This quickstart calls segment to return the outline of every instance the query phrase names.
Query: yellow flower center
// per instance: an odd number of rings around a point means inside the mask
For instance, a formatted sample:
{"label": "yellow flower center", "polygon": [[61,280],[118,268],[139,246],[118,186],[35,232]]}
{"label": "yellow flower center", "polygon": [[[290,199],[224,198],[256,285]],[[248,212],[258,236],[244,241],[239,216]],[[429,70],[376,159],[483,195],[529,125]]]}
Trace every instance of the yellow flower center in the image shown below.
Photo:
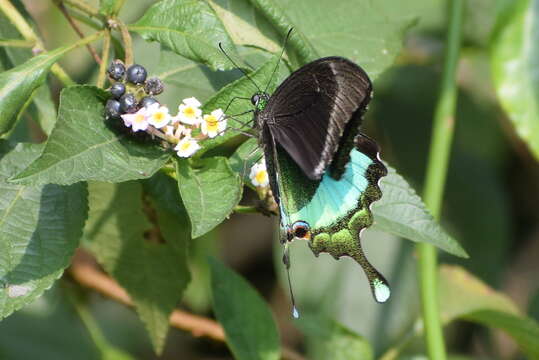
{"label": "yellow flower center", "polygon": [[194,108],[189,106],[184,109],[184,115],[188,117],[195,117],[195,110]]}
{"label": "yellow flower center", "polygon": [[216,117],[212,115],[210,115],[206,117],[205,122],[206,120],[207,131],[210,132],[217,132],[218,130],[218,121]]}
{"label": "yellow flower center", "polygon": [[142,123],[146,120],[145,119],[144,115],[140,114],[136,114],[133,121],[134,122],[138,124]]}
{"label": "yellow flower center", "polygon": [[187,142],[184,142],[180,147],[181,150],[184,151],[188,150],[191,146],[191,144],[188,140]]}
{"label": "yellow flower center", "polygon": [[158,122],[163,121],[165,117],[164,113],[160,112],[158,112],[153,115],[154,121]]}
{"label": "yellow flower center", "polygon": [[256,181],[260,184],[262,184],[266,182],[268,178],[268,174],[266,170],[261,170],[257,172],[255,177]]}

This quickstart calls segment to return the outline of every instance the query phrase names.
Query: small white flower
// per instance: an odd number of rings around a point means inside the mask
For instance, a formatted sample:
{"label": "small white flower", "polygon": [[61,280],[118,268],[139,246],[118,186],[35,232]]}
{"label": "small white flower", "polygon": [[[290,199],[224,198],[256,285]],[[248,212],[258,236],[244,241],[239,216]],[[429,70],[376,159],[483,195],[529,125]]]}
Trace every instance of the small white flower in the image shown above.
{"label": "small white flower", "polygon": [[192,97],[184,99],[182,104],[180,104],[178,109],[179,111],[177,116],[175,119],[179,120],[185,124],[192,125],[196,125],[200,124],[201,120],[202,111],[200,108],[201,104],[196,98]]}
{"label": "small white flower", "polygon": [[186,158],[192,156],[195,152],[201,148],[200,146],[195,139],[186,136],[178,142],[178,143],[174,149],[177,151],[177,156]]}
{"label": "small white flower", "polygon": [[257,187],[264,187],[268,185],[269,183],[269,178],[266,167],[265,160],[263,160],[259,163],[257,163],[252,166],[249,177],[253,185]]}
{"label": "small white flower", "polygon": [[169,113],[169,109],[165,106],[161,106],[160,104],[156,103],[151,105],[147,108],[148,123],[159,129],[164,127],[170,123],[171,117]]}
{"label": "small white flower", "polygon": [[201,132],[211,138],[213,138],[219,135],[224,135],[224,130],[226,129],[227,123],[226,117],[221,109],[213,110],[210,115],[204,115],[201,127]]}
{"label": "small white flower", "polygon": [[122,118],[126,127],[131,127],[134,132],[141,130],[144,131],[148,128],[147,113],[146,108],[142,108],[133,114],[125,114],[121,115]]}

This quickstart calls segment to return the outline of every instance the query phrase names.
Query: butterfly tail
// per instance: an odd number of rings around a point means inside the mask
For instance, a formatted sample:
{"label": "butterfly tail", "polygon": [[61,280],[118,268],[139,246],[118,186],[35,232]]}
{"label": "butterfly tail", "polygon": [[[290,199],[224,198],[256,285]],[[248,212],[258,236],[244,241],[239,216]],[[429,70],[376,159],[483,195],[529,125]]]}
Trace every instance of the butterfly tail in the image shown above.
{"label": "butterfly tail", "polygon": [[389,284],[382,274],[369,262],[365,255],[361,246],[358,240],[358,246],[355,252],[350,255],[356,262],[360,264],[366,275],[368,279],[372,294],[375,300],[379,303],[384,303],[389,299],[391,292]]}

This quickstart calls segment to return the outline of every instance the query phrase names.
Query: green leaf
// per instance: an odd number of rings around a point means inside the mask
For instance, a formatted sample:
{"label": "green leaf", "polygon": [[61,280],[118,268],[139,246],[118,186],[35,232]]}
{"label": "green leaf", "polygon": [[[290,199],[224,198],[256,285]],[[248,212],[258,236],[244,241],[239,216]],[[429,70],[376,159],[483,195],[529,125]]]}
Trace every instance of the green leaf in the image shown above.
{"label": "green leaf", "polygon": [[271,312],[262,298],[244,279],[215,259],[210,259],[212,293],[214,310],[218,320],[222,325],[225,331],[227,342],[235,358],[239,360],[276,360],[280,358],[279,337],[276,326]]}
{"label": "green leaf", "polygon": [[5,142],[0,142],[0,283],[0,320],[34,300],[50,287],[68,265],[81,236],[87,213],[87,194],[86,185],[81,183],[70,186],[47,185],[41,186],[29,186],[9,184],[7,179],[37,157],[44,148],[40,145],[20,144],[12,150]]}
{"label": "green leaf", "polygon": [[55,124],[57,119],[56,106],[52,99],[50,89],[46,83],[34,92],[33,102],[30,106],[29,110],[29,114],[32,118],[36,119],[41,128],[46,135],[50,135]]}
{"label": "green leaf", "polygon": [[[3,359],[38,359],[43,360],[66,359],[89,360],[100,359],[100,353],[90,337],[87,330],[82,325],[80,319],[75,315],[74,310],[64,291],[65,287],[53,286],[49,291],[45,292],[41,298],[5,319],[0,323],[0,354]],[[29,342],[33,346],[28,346]]]}
{"label": "green leaf", "polygon": [[202,160],[200,168],[192,168],[187,160],[176,160],[176,168],[179,191],[192,224],[192,237],[195,238],[203,235],[211,230],[227,218],[241,199],[242,191],[241,182],[238,175],[232,171],[227,159],[222,157],[215,157]]}
{"label": "green leaf", "polygon": [[63,90],[61,94],[58,119],[55,127],[49,138],[42,155],[23,171],[15,176],[12,181],[19,183],[44,184],[50,183],[61,184],[69,184],[89,180],[113,182],[120,182],[148,177],[163,166],[171,155],[154,145],[137,143],[125,135],[119,135],[108,128],[103,116],[104,110],[104,102],[107,95],[103,90],[89,86],[74,86]]}
{"label": "green leaf", "polygon": [[[362,1],[350,0],[341,0],[337,2],[323,0],[250,0],[258,3],[265,8],[267,12],[274,12],[272,16],[277,20],[285,14],[293,26],[298,38],[305,37],[304,43],[311,43],[319,56],[345,56],[364,68],[372,79],[376,78],[380,73],[393,64],[395,58],[400,52],[405,30],[412,25],[421,8],[425,6],[425,0],[416,0],[397,2],[393,0]],[[286,32],[287,28],[280,26],[281,35]],[[289,42],[295,41],[293,34]]]}
{"label": "green leaf", "polygon": [[[166,91],[160,97],[160,101],[168,105],[170,109],[177,109],[177,107],[184,98],[194,97],[203,102],[215,95],[216,91],[239,78],[242,74],[239,70],[223,71],[213,72],[207,67],[185,58],[171,51],[162,49],[159,64],[156,69],[156,76],[165,82]],[[262,50],[254,48],[240,47],[239,49],[240,55],[244,60],[253,66],[258,66],[269,59],[271,55]]]}
{"label": "green leaf", "polygon": [[370,360],[374,359],[374,355],[373,350],[368,341],[358,334],[337,322],[333,321],[322,316],[302,316],[298,324],[307,337],[307,340],[310,345],[311,353],[309,358],[323,360],[327,359],[340,360],[359,359],[366,360]]}
{"label": "green leaf", "polygon": [[[45,83],[35,91],[32,98],[33,102],[25,111],[24,105],[18,111],[24,111],[32,118],[38,121],[44,131],[48,136],[56,118],[56,107],[51,98],[50,91]],[[31,49],[26,48],[4,47],[1,52],[5,52],[5,58],[0,59],[0,70],[7,70],[23,63],[34,56]],[[12,23],[6,18],[4,13],[0,11],[0,37],[7,39],[18,39],[23,40],[22,36]],[[11,1],[19,10],[27,22],[33,25],[35,24],[29,14],[25,11],[24,6],[18,1]],[[22,114],[17,114],[16,118],[20,116]]]}
{"label": "green leaf", "polygon": [[[317,51],[302,30],[294,25],[289,16],[289,9],[285,12],[277,3],[271,0],[249,0],[253,6],[257,8],[271,23],[279,31],[283,37],[293,28],[295,28],[288,39],[288,43],[296,52],[299,58],[300,66],[315,60],[320,57]],[[308,12],[303,14],[303,16],[310,13]],[[334,10],[334,6],[330,9]]]}
{"label": "green leaf", "polygon": [[[269,94],[274,90],[282,76],[287,70],[283,62],[280,62],[279,70],[273,77],[272,75],[278,59],[275,56],[255,71],[250,73],[248,78],[245,76],[224,87],[204,104],[203,110],[207,113],[219,108],[226,110],[228,130],[223,135],[210,140],[206,140],[202,149],[196,154],[199,156],[211,149],[231,139],[239,134],[238,129],[245,131],[251,128],[254,116],[252,112],[239,116],[238,115],[254,109],[249,99],[258,91],[257,86],[262,89],[268,88]],[[236,99],[239,97],[243,97],[248,99]]]}
{"label": "green leaf", "polygon": [[122,184],[90,183],[90,209],[89,218],[85,231],[86,237],[89,241],[89,247],[105,270],[123,286],[132,298],[138,314],[147,328],[156,353],[162,352],[168,330],[169,317],[187,285],[190,277],[186,264],[187,243],[184,238],[170,231],[169,225],[174,219],[174,215],[158,209],[156,221],[151,224],[143,210],[150,211],[154,209],[147,198],[143,204],[142,188],[138,182],[127,182]]}
{"label": "green leaf", "polygon": [[262,150],[259,145],[257,139],[249,139],[238,147],[234,153],[229,159],[229,162],[232,169],[243,177],[244,185],[248,186],[254,190],[257,190],[252,184],[249,177],[251,167],[264,156]]}
{"label": "green leaf", "polygon": [[461,316],[463,319],[490,327],[502,330],[512,337],[529,359],[539,359],[539,343],[537,339],[539,339],[539,323],[530,318],[522,316],[518,316],[508,313],[490,310],[482,310]]}
{"label": "green leaf", "polygon": [[138,33],[147,41],[158,41],[180,55],[190,59],[207,65],[214,70],[227,70],[235,67],[221,52],[218,46],[220,42],[230,56],[237,59],[237,53],[234,45],[226,31],[221,21],[207,2],[195,0],[162,0],[150,7],[139,21],[129,27],[129,29]]}
{"label": "green leaf", "polygon": [[442,321],[447,323],[457,318],[482,324],[486,326],[503,330],[515,340],[525,354],[534,359],[539,358],[539,324],[532,319],[521,315],[514,303],[504,294],[495,291],[460,267],[444,265],[440,269],[439,295]]}
{"label": "green leaf", "polygon": [[[189,257],[188,261],[191,274],[196,281],[190,283],[183,295],[182,301],[197,313],[206,312],[211,308],[211,294],[209,269],[207,263],[207,257],[216,254],[218,250],[216,245],[217,237],[211,232],[189,243]],[[177,181],[163,172],[159,172],[143,182],[144,189],[157,203],[158,214],[165,211],[170,214],[174,214],[173,221],[159,221],[160,226],[165,229],[162,231],[168,231],[183,239],[187,244],[191,238],[191,232],[189,219],[179,194]]]}
{"label": "green leaf", "polygon": [[536,75],[539,64],[539,33],[536,28],[539,21],[537,13],[537,7],[539,3],[535,0],[515,0],[509,7],[500,12],[497,26],[495,30],[492,45],[491,60],[492,72],[497,94],[502,106],[515,126],[517,132],[527,143],[535,157],[539,159],[539,97],[537,91],[539,84],[539,79]]}
{"label": "green leaf", "polygon": [[223,23],[227,31],[235,44],[248,45],[267,50],[274,53],[278,53],[282,48],[282,39],[278,32],[275,30],[266,17],[261,14],[252,4],[247,1],[241,0],[214,0],[209,2]]}
{"label": "green leaf", "polygon": [[0,112],[2,115],[0,118],[0,135],[9,131],[13,125],[20,110],[31,96],[34,91],[45,82],[50,67],[63,55],[73,47],[63,47],[47,53],[34,57],[23,64],[2,73],[0,73]]}
{"label": "green leaf", "polygon": [[375,227],[380,229],[416,242],[425,242],[436,246],[443,250],[460,257],[469,257],[465,251],[456,240],[449,236],[434,219],[429,213],[421,199],[404,179],[392,168],[388,166],[388,175],[382,178],[380,182],[380,186],[383,194],[381,199],[373,204],[372,209],[375,223]]}
{"label": "green leaf", "polygon": [[440,307],[441,311],[440,316],[443,323],[446,324],[466,314],[485,309],[505,312],[518,315],[519,311],[510,298],[502,293],[497,292],[459,266],[441,265],[439,272],[439,289]]}

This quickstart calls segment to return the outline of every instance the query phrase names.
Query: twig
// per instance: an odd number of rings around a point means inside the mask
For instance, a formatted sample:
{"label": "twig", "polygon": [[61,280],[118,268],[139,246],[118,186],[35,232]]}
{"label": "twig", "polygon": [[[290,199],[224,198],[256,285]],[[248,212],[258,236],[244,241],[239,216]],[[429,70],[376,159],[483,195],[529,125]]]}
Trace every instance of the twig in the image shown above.
{"label": "twig", "polygon": [[[131,307],[134,306],[133,302],[127,292],[111,278],[97,270],[88,254],[78,250],[73,260],[72,264],[69,270],[74,279],[82,285],[90,288],[114,300]],[[222,327],[216,322],[210,319],[195,315],[179,310],[174,310],[170,318],[170,326],[190,332],[197,337],[206,337],[221,342],[225,341],[225,336]]]}
{"label": "twig", "polygon": [[[21,34],[25,40],[31,41],[35,42],[34,52],[37,53],[45,51],[45,48],[42,41],[35,33],[31,27],[24,18],[12,4],[9,0],[0,0],[0,9]],[[63,69],[61,66],[56,63],[51,67],[51,72],[67,86],[76,84]]]}
{"label": "twig", "polygon": [[[77,24],[71,16],[62,2],[57,2],[57,5],[60,10],[76,33],[77,33],[80,38],[84,38],[84,34]],[[97,64],[101,65],[102,62],[101,59],[91,44],[87,44],[86,47],[96,62]]]}
{"label": "twig", "polygon": [[[80,284],[96,291],[105,296],[128,306],[133,307],[134,305],[132,300],[125,290],[115,281],[97,269],[93,260],[89,254],[79,250],[74,257],[69,272],[73,278]],[[169,321],[171,326],[189,332],[196,337],[206,337],[219,342],[226,342],[225,334],[221,325],[215,321],[208,318],[196,315],[181,310],[175,309],[171,315]],[[303,357],[291,349],[284,347],[282,353],[282,358],[288,360],[303,360]]]}
{"label": "twig", "polygon": [[103,88],[106,78],[106,73],[108,62],[108,58],[110,49],[111,37],[110,30],[106,29],[105,30],[103,45],[102,54],[101,60],[102,59],[99,70],[98,78],[96,83],[97,87]]}

